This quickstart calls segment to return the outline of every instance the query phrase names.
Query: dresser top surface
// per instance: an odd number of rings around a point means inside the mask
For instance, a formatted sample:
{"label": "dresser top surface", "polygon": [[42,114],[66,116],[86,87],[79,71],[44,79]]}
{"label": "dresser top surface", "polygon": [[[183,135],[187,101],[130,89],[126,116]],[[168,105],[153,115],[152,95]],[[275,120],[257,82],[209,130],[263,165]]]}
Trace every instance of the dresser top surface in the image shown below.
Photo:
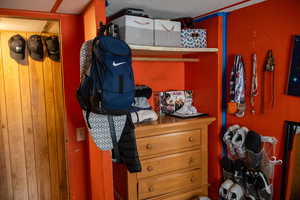
{"label": "dresser top surface", "polygon": [[191,123],[196,123],[208,125],[212,123],[212,122],[216,120],[214,117],[200,117],[184,119],[168,116],[159,116],[158,120],[154,121],[137,124],[135,126],[137,130],[148,129],[155,126],[155,127],[162,126],[160,127],[170,126],[183,125],[187,125]]}

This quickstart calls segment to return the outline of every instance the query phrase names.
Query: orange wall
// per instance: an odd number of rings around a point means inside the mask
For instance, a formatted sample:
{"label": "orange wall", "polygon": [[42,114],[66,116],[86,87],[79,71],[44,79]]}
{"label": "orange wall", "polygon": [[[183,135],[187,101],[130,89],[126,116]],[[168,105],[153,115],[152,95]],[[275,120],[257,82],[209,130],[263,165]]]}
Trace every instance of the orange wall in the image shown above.
{"label": "orange wall", "polygon": [[184,63],[180,62],[141,62],[133,61],[133,67],[135,78],[136,84],[145,84],[151,87],[153,91],[176,90],[181,90],[185,89],[185,84],[184,80],[185,72]]}
{"label": "orange wall", "polygon": [[[89,199],[94,200],[113,200],[112,164],[111,157],[111,153],[107,151],[105,152],[100,151],[90,136],[88,134],[88,143],[89,171],[90,195]],[[96,36],[97,32],[97,26],[101,20],[102,21],[105,22],[105,0],[93,0],[81,14],[82,20],[83,18],[85,40],[91,40]]]}
{"label": "orange wall", "polygon": [[[90,192],[90,198],[88,199],[95,200],[113,200],[113,188],[112,167],[111,154],[109,151],[103,152],[96,146],[94,142],[90,136],[88,136],[88,144],[89,166],[89,170]],[[93,39],[96,35],[97,30],[97,26],[101,20],[105,23],[105,0],[93,0],[86,8],[81,15],[83,19],[85,40]]]}
{"label": "orange wall", "polygon": [[207,30],[208,47],[217,48],[219,49],[218,53],[203,53],[199,54],[200,63],[186,63],[185,66],[186,75],[185,76],[186,88],[194,90],[194,103],[200,112],[207,113],[211,116],[215,117],[216,121],[209,126],[208,145],[208,183],[210,184],[209,191],[209,196],[214,199],[217,198],[219,183],[221,175],[220,171],[219,160],[221,153],[221,145],[219,136],[221,132],[221,99],[222,63],[222,17],[215,17],[196,24],[197,28],[203,28]]}
{"label": "orange wall", "polygon": [[[292,43],[292,36],[296,34],[300,35],[300,11],[299,13],[300,4],[300,0],[268,0],[268,1],[246,8],[241,9],[233,12],[228,16],[228,42],[229,70],[233,63],[233,55],[240,54],[243,56],[245,62],[247,81],[246,79],[247,89],[247,94],[249,94],[251,73],[251,54],[257,53],[258,64],[259,94],[261,91],[261,79],[264,62],[265,57],[268,49],[272,49],[275,57],[276,71],[276,96],[274,109],[271,109],[269,104],[265,114],[260,113],[259,109],[261,105],[261,94],[256,99],[256,105],[257,115],[251,115],[249,107],[250,103],[249,95],[246,97],[248,107],[245,118],[239,119],[233,116],[228,115],[228,125],[238,123],[246,126],[254,130],[263,135],[272,136],[276,137],[279,141],[276,154],[278,158],[282,158],[284,141],[284,120],[299,121],[300,117],[299,106],[300,108],[300,98],[285,95],[287,82]],[[279,199],[280,192],[279,188],[281,177],[281,167],[277,167],[275,174],[275,199]]]}
{"label": "orange wall", "polygon": [[81,16],[82,16],[83,20],[84,28],[84,35],[85,41],[88,40],[93,39],[96,35],[96,22],[95,9],[95,5],[92,1],[86,8],[83,12]]}
{"label": "orange wall", "polygon": [[64,85],[65,94],[66,116],[67,120],[66,125],[66,131],[68,142],[66,147],[67,155],[69,184],[71,200],[82,200],[89,199],[88,165],[87,149],[86,142],[76,142],[76,128],[85,126],[84,124],[78,104],[75,97],[75,91],[79,84],[79,54],[80,46],[83,40],[83,31],[82,21],[80,17],[76,15],[63,15],[47,13],[11,10],[5,9],[0,9],[0,16],[10,16],[39,19],[55,19],[60,20],[61,24],[62,53],[63,57]]}

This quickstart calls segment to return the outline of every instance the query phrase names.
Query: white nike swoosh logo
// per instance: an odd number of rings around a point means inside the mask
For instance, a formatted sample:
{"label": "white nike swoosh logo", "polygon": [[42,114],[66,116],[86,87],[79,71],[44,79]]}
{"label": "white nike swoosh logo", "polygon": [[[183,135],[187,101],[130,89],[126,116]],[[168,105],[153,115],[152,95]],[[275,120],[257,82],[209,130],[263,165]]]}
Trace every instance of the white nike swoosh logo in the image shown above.
{"label": "white nike swoosh logo", "polygon": [[113,62],[113,66],[116,67],[120,65],[127,63],[125,62],[117,63]]}

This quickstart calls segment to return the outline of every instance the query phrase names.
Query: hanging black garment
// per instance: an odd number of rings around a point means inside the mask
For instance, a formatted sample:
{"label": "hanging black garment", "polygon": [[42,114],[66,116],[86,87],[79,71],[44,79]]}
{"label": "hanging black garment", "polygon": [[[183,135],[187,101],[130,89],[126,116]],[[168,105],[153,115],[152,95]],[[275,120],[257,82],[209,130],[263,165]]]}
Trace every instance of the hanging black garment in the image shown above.
{"label": "hanging black garment", "polygon": [[[135,127],[132,121],[130,113],[127,117],[124,129],[123,130],[121,137],[118,143],[117,144],[117,148],[114,148],[112,158],[113,156],[114,161],[118,163],[122,163],[126,165],[129,172],[132,173],[141,172],[141,166],[137,149],[135,134]],[[116,155],[119,154],[119,156]],[[117,151],[114,150],[116,149]]]}

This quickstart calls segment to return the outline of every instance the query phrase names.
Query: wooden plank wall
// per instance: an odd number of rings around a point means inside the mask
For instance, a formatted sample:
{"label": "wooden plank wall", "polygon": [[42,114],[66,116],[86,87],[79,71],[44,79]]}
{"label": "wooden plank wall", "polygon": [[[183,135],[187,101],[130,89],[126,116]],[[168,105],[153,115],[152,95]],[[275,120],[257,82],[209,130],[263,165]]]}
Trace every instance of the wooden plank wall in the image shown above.
{"label": "wooden plank wall", "polygon": [[32,35],[41,33],[9,32],[0,31],[0,140],[0,199],[7,200],[64,200],[68,199],[65,147],[64,124],[64,104],[62,72],[62,67],[60,62],[53,61],[46,56],[43,61],[35,61],[27,54],[26,63],[19,64],[10,57],[8,42],[9,38],[16,34],[21,34],[26,40]]}

